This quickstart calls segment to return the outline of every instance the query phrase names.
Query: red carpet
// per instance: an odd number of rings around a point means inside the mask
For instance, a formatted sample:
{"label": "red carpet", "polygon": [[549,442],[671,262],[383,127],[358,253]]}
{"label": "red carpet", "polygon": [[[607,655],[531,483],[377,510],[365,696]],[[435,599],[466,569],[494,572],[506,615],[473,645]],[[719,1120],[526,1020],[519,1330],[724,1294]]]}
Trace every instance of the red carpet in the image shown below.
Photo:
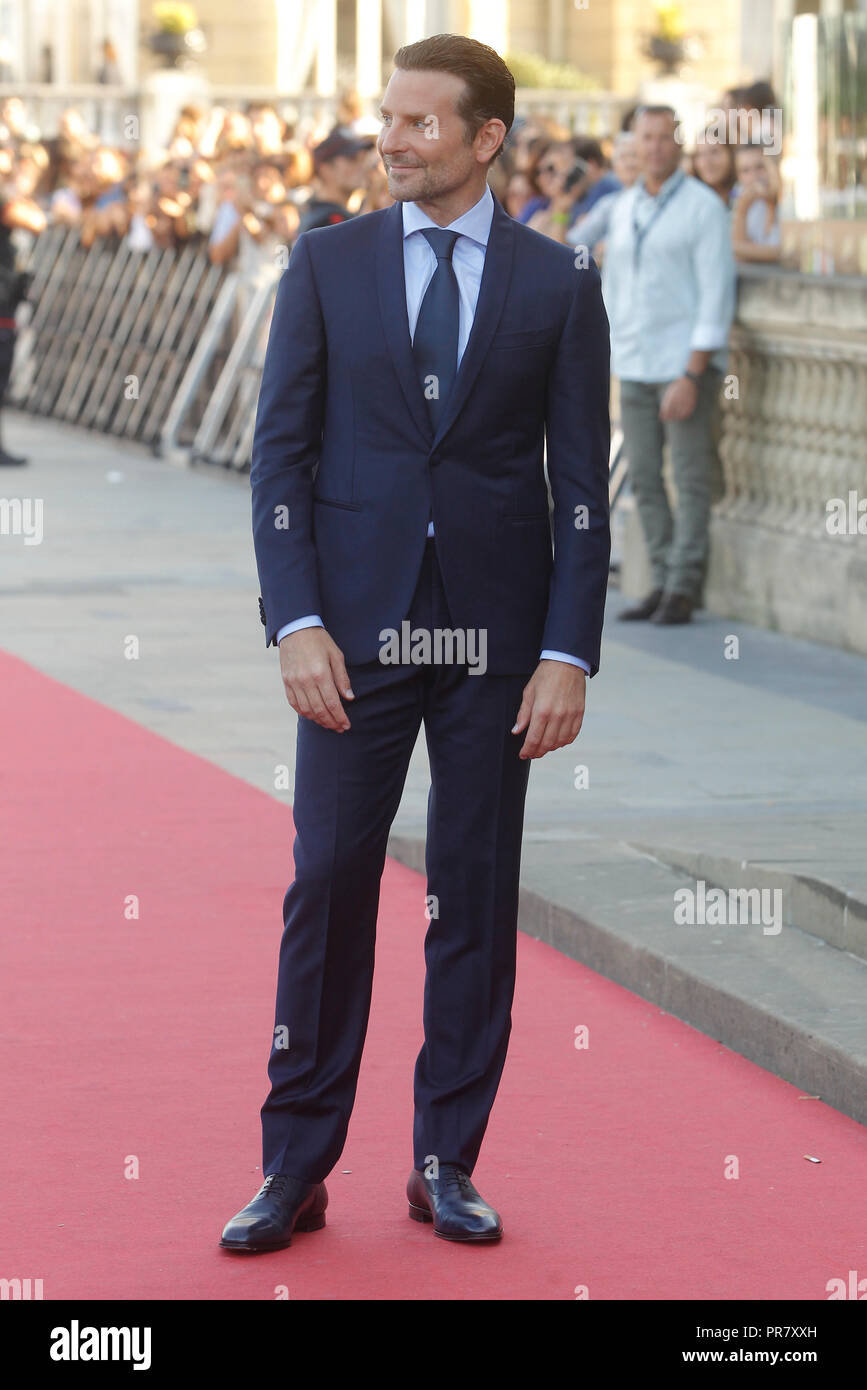
{"label": "red carpet", "polygon": [[[827,1280],[867,1270],[862,1210],[867,1130],[556,952],[522,936],[512,1047],[475,1181],[504,1217],[507,1238],[496,1248],[464,1248],[441,1242],[407,1218],[403,1190],[411,1158],[411,1077],[420,1037],[424,882],[390,861],[384,881],[373,1014],[349,1144],[329,1183],[331,1201],[325,1231],[297,1237],[290,1250],[243,1261],[217,1248],[221,1226],[260,1186],[258,1108],[264,1098],[282,896],[290,875],[291,814],[274,800],[11,657],[0,654],[2,898],[2,1091],[4,1191],[0,1221],[0,1277],[42,1278],[45,1298],[273,1299],[284,1284],[292,1299],[570,1299],[585,1285],[591,1299],[826,1298]],[[589,1050],[573,1046],[577,1025],[589,1026]],[[740,1179],[723,1177],[728,1155],[739,1159]],[[130,894],[139,900],[138,919],[124,917]]]}

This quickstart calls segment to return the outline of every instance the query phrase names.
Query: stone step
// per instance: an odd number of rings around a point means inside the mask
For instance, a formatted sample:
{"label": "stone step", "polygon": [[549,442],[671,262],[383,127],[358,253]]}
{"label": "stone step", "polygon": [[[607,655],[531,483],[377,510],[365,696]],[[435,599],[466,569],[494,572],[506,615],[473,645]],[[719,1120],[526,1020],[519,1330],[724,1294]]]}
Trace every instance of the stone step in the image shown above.
{"label": "stone step", "polygon": [[[825,937],[787,922],[773,935],[760,925],[676,925],[674,918],[675,893],[696,884],[694,877],[622,842],[556,842],[530,836],[523,845],[520,929],[647,999],[754,1062],[855,1119],[867,1125],[867,961],[830,943]],[[424,844],[421,838],[392,835],[388,853],[424,874]]]}
{"label": "stone step", "polygon": [[632,842],[632,848],[648,855],[694,880],[725,889],[757,889],[781,893],[783,926],[798,926],[837,948],[867,959],[867,905],[862,890],[854,891],[797,871],[787,871],[768,863],[645,843]]}

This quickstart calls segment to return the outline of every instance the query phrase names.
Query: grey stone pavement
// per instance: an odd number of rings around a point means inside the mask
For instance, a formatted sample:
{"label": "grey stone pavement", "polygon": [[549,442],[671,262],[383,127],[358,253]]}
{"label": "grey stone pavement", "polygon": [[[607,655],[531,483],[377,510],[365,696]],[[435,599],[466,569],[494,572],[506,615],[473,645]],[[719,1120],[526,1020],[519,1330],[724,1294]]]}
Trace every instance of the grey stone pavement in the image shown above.
{"label": "grey stone pavement", "polygon": [[[531,771],[522,872],[523,926],[801,1085],[816,1087],[833,1104],[867,1122],[867,659],[701,614],[691,626],[667,630],[617,623],[620,596],[612,589],[600,672],[589,685],[586,721],[578,742],[535,763]],[[258,610],[247,479],[205,468],[184,469],[124,441],[9,411],[4,417],[7,447],[30,456],[29,468],[1,470],[0,497],[42,498],[44,537],[37,546],[16,535],[0,535],[0,647],[287,803],[292,791],[275,791],[275,766],[293,763],[295,718],[282,693],[276,652],[266,649]],[[672,893],[700,877],[722,886],[779,886],[785,895],[785,929],[775,937],[758,926],[674,927]],[[419,868],[427,790],[427,761],[420,739],[394,829],[392,852]],[[140,660],[126,661],[122,644],[129,633],[141,641]],[[731,636],[739,639],[738,659],[727,659]],[[587,787],[575,787],[577,767],[585,767]]]}

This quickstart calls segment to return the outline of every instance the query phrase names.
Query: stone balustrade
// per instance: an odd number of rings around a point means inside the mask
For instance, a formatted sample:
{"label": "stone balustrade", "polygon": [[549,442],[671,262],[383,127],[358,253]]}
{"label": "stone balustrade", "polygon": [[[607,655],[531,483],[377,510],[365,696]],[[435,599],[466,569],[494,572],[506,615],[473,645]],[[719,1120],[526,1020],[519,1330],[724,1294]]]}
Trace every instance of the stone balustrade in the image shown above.
{"label": "stone balustrade", "polygon": [[720,452],[726,492],[713,510],[711,560],[706,595],[709,610],[867,654],[867,279],[811,276],[776,270],[744,268],[739,276],[738,305],[722,408]]}
{"label": "stone balustrade", "polygon": [[[711,556],[704,604],[712,613],[867,654],[867,278],[807,275],[772,268],[742,267],[739,275],[737,311],[721,408],[720,451],[724,490],[714,507],[711,528]],[[622,583],[625,594],[638,597],[650,585],[638,520],[633,512],[625,528]]]}

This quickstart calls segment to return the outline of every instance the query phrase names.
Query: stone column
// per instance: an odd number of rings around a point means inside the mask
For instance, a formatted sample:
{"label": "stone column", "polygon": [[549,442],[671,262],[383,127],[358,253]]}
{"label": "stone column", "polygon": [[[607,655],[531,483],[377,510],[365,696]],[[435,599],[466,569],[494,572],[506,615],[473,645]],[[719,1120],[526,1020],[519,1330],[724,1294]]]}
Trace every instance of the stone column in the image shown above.
{"label": "stone column", "polygon": [[395,47],[416,42],[425,36],[427,29],[427,9],[426,0],[386,0],[392,32],[398,36]]}
{"label": "stone column", "polygon": [[492,47],[502,55],[508,49],[508,7],[507,0],[467,0],[467,35]]}
{"label": "stone column", "polygon": [[305,87],[316,52],[317,32],[314,17],[315,0],[275,0],[277,33],[277,48],[275,82],[280,90],[295,95]]}
{"label": "stone column", "polygon": [[373,97],[380,93],[382,85],[382,0],[356,0],[356,89],[361,97]]}
{"label": "stone column", "polygon": [[317,40],[315,67],[315,90],[319,96],[332,96],[336,93],[337,83],[337,62],[336,0],[316,0],[314,11]]}

